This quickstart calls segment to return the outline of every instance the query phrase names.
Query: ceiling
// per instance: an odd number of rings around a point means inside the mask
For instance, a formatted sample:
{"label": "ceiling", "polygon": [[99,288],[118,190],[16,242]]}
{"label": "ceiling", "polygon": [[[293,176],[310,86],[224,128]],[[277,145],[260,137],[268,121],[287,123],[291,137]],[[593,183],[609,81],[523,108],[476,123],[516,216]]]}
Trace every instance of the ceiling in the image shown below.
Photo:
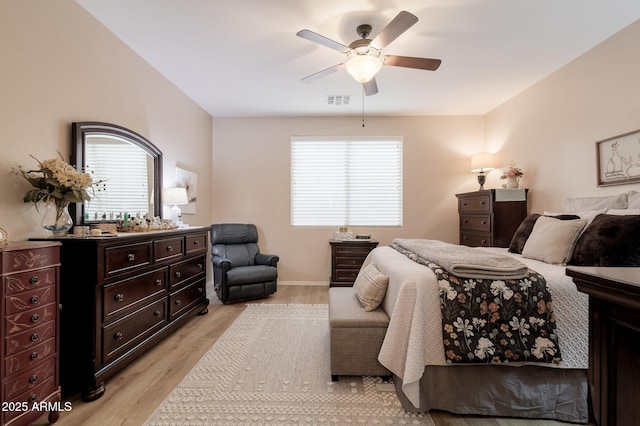
{"label": "ceiling", "polygon": [[[484,114],[587,51],[640,17],[640,0],[260,0],[75,0],[83,7],[187,95],[214,117],[360,115],[364,109],[367,115],[467,115]],[[344,70],[310,83],[300,82],[301,78],[345,61],[344,54],[296,36],[297,30],[308,29],[345,44],[357,39],[356,26],[367,23],[373,26],[371,39],[403,9],[419,17],[417,23],[383,50],[383,54],[439,58],[443,63],[436,72],[386,66],[376,76],[380,93],[363,98],[362,87]],[[328,105],[327,96],[352,96],[348,105]]]}

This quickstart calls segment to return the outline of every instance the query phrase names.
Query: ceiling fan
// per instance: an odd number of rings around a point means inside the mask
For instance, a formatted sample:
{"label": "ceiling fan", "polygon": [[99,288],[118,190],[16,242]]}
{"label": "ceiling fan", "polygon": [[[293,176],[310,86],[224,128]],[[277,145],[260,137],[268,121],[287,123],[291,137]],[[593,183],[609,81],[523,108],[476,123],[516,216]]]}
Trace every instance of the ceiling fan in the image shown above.
{"label": "ceiling fan", "polygon": [[383,65],[395,66],[434,71],[441,65],[441,59],[435,59],[388,55],[380,55],[383,49],[418,21],[417,16],[405,11],[401,11],[373,40],[368,38],[372,28],[369,24],[364,24],[357,27],[357,32],[361,38],[352,42],[348,46],[306,29],[299,31],[298,36],[341,52],[347,55],[349,60],[300,79],[304,82],[310,82],[345,68],[358,82],[363,84],[364,91],[367,96],[377,94],[378,90],[375,75]]}

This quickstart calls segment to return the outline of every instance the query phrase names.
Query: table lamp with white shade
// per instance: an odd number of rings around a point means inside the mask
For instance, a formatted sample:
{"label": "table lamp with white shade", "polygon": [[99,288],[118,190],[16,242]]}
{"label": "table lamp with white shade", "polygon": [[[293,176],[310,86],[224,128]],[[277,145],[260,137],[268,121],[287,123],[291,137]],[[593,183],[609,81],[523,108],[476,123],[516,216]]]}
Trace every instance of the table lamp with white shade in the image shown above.
{"label": "table lamp with white shade", "polygon": [[484,172],[494,170],[494,164],[493,155],[489,153],[481,153],[475,155],[471,157],[471,171],[479,173],[477,178],[480,185],[479,190],[483,190],[486,177]]}
{"label": "table lamp with white shade", "polygon": [[181,211],[178,205],[184,205],[188,204],[188,197],[187,193],[186,188],[178,187],[173,187],[171,188],[163,188],[162,197],[162,202],[165,204],[173,204],[173,206],[170,210],[170,218],[172,223],[176,225],[180,225],[181,221]]}

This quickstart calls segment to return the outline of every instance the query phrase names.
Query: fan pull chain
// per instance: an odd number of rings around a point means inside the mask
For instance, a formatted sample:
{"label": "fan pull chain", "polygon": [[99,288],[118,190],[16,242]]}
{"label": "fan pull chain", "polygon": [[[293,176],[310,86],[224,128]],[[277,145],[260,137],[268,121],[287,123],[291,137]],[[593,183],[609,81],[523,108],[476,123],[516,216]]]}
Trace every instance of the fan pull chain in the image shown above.
{"label": "fan pull chain", "polygon": [[365,125],[364,108],[365,95],[364,84],[362,87],[362,126],[364,129]]}

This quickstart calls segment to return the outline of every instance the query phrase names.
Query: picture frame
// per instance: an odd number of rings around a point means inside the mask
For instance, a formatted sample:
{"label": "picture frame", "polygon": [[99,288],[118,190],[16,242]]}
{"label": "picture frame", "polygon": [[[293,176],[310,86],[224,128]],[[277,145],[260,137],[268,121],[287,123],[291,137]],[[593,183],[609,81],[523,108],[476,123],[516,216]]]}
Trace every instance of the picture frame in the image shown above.
{"label": "picture frame", "polygon": [[601,140],[596,142],[596,150],[597,182],[598,186],[605,186],[629,184],[640,182],[640,129],[634,131]]}
{"label": "picture frame", "polygon": [[196,214],[197,204],[197,174],[179,167],[176,167],[176,186],[185,188],[187,190],[188,200],[188,204],[180,207],[183,214]]}

